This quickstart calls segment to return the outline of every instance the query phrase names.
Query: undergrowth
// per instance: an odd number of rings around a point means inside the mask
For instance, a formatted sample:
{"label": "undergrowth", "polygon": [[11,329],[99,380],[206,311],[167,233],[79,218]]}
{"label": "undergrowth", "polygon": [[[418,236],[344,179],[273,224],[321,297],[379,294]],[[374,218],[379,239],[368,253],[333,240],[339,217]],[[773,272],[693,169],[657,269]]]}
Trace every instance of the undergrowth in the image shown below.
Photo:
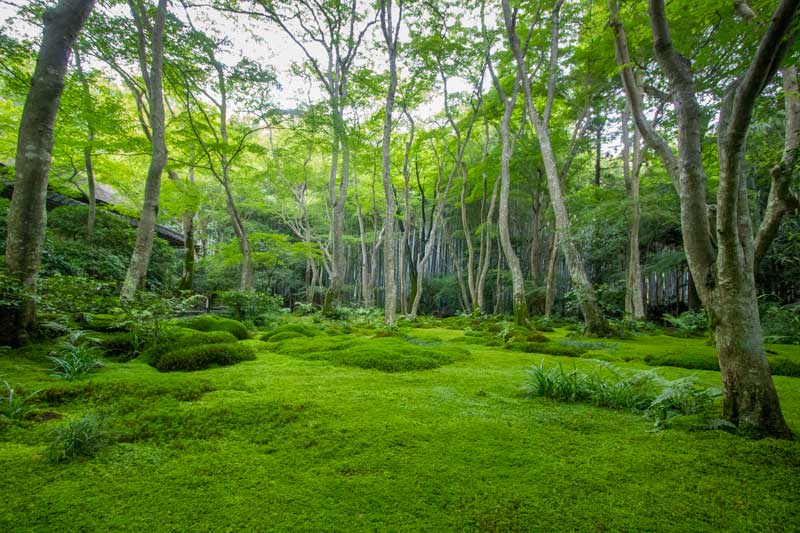
{"label": "undergrowth", "polygon": [[50,462],[55,463],[66,462],[78,457],[87,457],[91,456],[105,445],[106,432],[103,428],[103,418],[96,414],[86,414],[80,418],[71,420],[66,424],[54,429],[52,435],[53,439],[47,450],[47,457]]}
{"label": "undergrowth", "polygon": [[61,343],[58,350],[53,352],[48,358],[54,365],[51,375],[71,381],[104,366],[99,349],[95,346],[97,340],[89,336],[84,331],[77,331],[70,334],[69,339]]}
{"label": "undergrowth", "polygon": [[681,416],[701,414],[705,420],[709,417],[714,400],[722,394],[717,388],[699,388],[693,375],[671,380],[661,377],[653,371],[625,371],[606,364],[607,375],[602,375],[596,371],[584,372],[575,368],[568,372],[560,364],[556,367],[545,367],[543,361],[529,370],[526,389],[530,397],[544,397],[564,402],[582,402],[604,407],[637,411],[653,420],[655,429],[663,428],[671,419]]}

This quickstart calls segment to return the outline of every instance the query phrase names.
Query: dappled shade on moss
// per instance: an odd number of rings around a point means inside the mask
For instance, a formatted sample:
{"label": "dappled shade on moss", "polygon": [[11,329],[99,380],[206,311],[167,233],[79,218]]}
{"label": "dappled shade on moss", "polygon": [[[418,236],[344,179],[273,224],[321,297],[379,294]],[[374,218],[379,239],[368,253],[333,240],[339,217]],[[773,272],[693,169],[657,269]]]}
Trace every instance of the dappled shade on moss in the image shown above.
{"label": "dappled shade on moss", "polygon": [[276,349],[278,353],[304,359],[329,361],[337,365],[352,366],[389,372],[397,372],[432,369],[452,363],[469,355],[469,352],[461,348],[445,346],[421,346],[396,337],[387,337],[367,339],[347,336],[321,338],[293,338],[281,342]]}
{"label": "dappled shade on moss", "polygon": [[[719,371],[720,367],[716,355],[708,354],[678,353],[667,353],[655,355],[649,354],[644,357],[644,362],[650,366],[668,366],[691,369]],[[778,356],[767,356],[771,372],[774,375],[800,377],[800,358],[794,359],[788,357]]]}
{"label": "dappled shade on moss", "polygon": [[255,350],[246,344],[234,343],[223,343],[221,344],[211,344],[195,346],[191,346],[170,351],[162,355],[153,365],[162,372],[203,370],[212,366],[227,366],[243,361],[255,359]]}
{"label": "dappled shade on moss", "polygon": [[282,340],[298,337],[314,337],[320,335],[321,332],[311,327],[301,324],[294,323],[296,324],[283,324],[263,334],[260,339],[264,341],[276,342]]}
{"label": "dappled shade on moss", "polygon": [[238,339],[242,340],[248,338],[248,333],[247,329],[241,322],[211,314],[207,314],[178,320],[177,324],[183,327],[203,332],[222,331],[230,333]]}

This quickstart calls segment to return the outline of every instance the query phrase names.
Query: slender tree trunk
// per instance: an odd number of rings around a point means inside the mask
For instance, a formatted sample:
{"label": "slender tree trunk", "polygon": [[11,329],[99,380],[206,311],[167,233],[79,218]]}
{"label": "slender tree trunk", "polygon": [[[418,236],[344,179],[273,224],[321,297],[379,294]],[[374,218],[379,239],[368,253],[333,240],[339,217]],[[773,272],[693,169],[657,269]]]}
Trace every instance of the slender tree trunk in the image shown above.
{"label": "slender tree trunk", "polygon": [[183,213],[182,218],[182,223],[184,235],[185,250],[184,253],[183,270],[178,287],[181,290],[192,290],[194,278],[195,256],[194,225],[194,213],[188,211]]}
{"label": "slender tree trunk", "polygon": [[[346,261],[344,241],[345,223],[345,210],[349,173],[350,155],[349,144],[338,98],[334,99],[333,106],[334,110],[333,116],[335,135],[335,142],[341,150],[342,157],[341,172],[338,196],[336,192],[336,165],[332,165],[329,187],[332,209],[332,236],[333,254],[329,287],[323,306],[323,314],[330,317],[335,311],[335,306],[340,301],[346,266]],[[338,157],[338,148],[331,157]]]}
{"label": "slender tree trunk", "polygon": [[95,136],[95,131],[93,123],[93,116],[94,112],[89,84],[82,66],[81,52],[77,46],[74,49],[75,64],[78,76],[80,80],[83,92],[83,107],[86,114],[87,142],[84,148],[84,166],[87,178],[88,200],[87,229],[87,240],[91,242],[94,237],[96,213],[96,186],[92,156],[92,146]]}
{"label": "slender tree trunk", "polygon": [[595,156],[594,179],[595,186],[599,187],[601,184],[601,175],[602,167],[601,169],[602,153],[602,134],[603,128],[602,119],[597,117],[595,128]]}
{"label": "slender tree trunk", "polygon": [[[121,293],[121,300],[128,301],[133,299],[137,290],[142,286],[147,272],[152,251],[155,227],[157,223],[162,173],[167,161],[167,152],[165,136],[165,119],[162,82],[163,58],[163,34],[168,0],[159,0],[157,13],[151,36],[151,61],[149,73],[146,66],[146,54],[140,53],[144,78],[149,82],[150,104],[150,118],[152,153],[145,186],[144,200],[139,222],[136,241]],[[141,14],[130,0],[140,37],[140,43],[144,42],[144,27],[140,18],[147,16],[143,9]]]}
{"label": "slender tree trunk", "polygon": [[[527,324],[528,312],[525,292],[524,279],[519,259],[513,247],[510,236],[509,223],[510,167],[514,146],[510,132],[510,121],[519,93],[519,76],[517,76],[511,96],[505,100],[505,108],[500,127],[502,148],[501,161],[501,183],[498,216],[498,222],[499,240],[511,274],[514,322],[517,326]],[[502,94],[499,82],[495,82],[496,88]]]}
{"label": "slender tree trunk", "polygon": [[548,259],[548,266],[546,282],[546,297],[544,315],[549,318],[552,316],[553,306],[555,302],[556,292],[556,270],[559,247],[558,244],[558,235],[555,231],[552,236],[550,249]]}
{"label": "slender tree trunk", "polygon": [[494,238],[491,231],[494,214],[500,181],[500,175],[495,180],[487,213],[485,220],[483,233],[485,242],[485,250],[484,261],[479,273],[476,290],[478,297],[478,304],[479,308],[482,312],[486,312],[485,295],[485,284],[492,257],[492,249]]}
{"label": "slender tree trunk", "polygon": [[[461,201],[461,217],[462,225],[465,237],[465,242],[467,249],[466,259],[467,277],[467,290],[466,299],[469,313],[478,311],[474,266],[474,247],[472,237],[472,232],[469,223],[466,196],[468,181],[468,173],[465,166],[463,167],[462,174],[463,179],[460,199]],[[458,262],[458,257],[454,259]]]}
{"label": "slender tree trunk", "polygon": [[502,0],[503,13],[511,49],[515,57],[523,87],[527,111],[537,135],[543,160],[558,237],[585,322],[586,333],[593,335],[604,336],[610,333],[610,327],[601,310],[593,288],[586,273],[581,256],[571,236],[571,226],[564,199],[564,194],[550,135],[549,121],[554,95],[556,76],[558,45],[558,24],[559,10],[563,0],[557,1],[552,14],[552,29],[550,47],[550,73],[548,79],[548,96],[543,115],[539,114],[534,104],[532,90],[526,61],[523,56],[508,0]]}
{"label": "slender tree trunk", "polygon": [[501,285],[501,274],[503,257],[502,250],[502,246],[500,242],[499,233],[497,237],[498,243],[497,242],[498,247],[497,264],[495,284],[495,291],[494,314],[499,314],[502,312]]}
{"label": "slender tree trunk", "polygon": [[369,284],[370,271],[369,266],[369,255],[366,240],[366,233],[362,209],[358,192],[358,180],[354,173],[354,198],[357,208],[357,217],[359,228],[359,236],[361,256],[361,267],[360,271],[361,283],[361,298],[363,306],[368,308],[373,306],[372,296]]}
{"label": "slender tree trunk", "polygon": [[397,83],[397,45],[400,25],[402,18],[403,1],[399,0],[399,14],[398,19],[394,24],[392,18],[392,0],[382,0],[380,4],[381,18],[381,24],[389,56],[389,88],[387,94],[385,108],[382,144],[382,175],[386,205],[384,225],[384,315],[386,324],[394,324],[396,320],[397,298],[396,272],[397,268],[396,252],[397,246],[395,235],[395,219],[397,208],[395,195],[391,179],[391,149],[392,119]]}
{"label": "slender tree trunk", "polygon": [[640,135],[634,130],[632,161],[631,157],[631,142],[629,128],[630,113],[626,104],[626,108],[622,115],[623,170],[630,207],[628,254],[626,273],[625,315],[634,320],[644,320],[645,316],[641,269],[639,233],[641,216],[639,196],[639,179],[641,164]]}
{"label": "slender tree trunk", "polygon": [[796,65],[789,65],[781,71],[783,82],[783,88],[785,112],[785,130],[784,147],[781,159],[771,170],[771,184],[766,207],[754,245],[756,267],[760,264],[770,245],[777,235],[784,216],[792,211],[800,212],[800,201],[797,194],[792,192],[791,187],[792,176],[796,167],[797,154],[800,149],[800,95],[798,85],[798,70]]}
{"label": "slender tree trunk", "polygon": [[0,308],[0,343],[21,344],[27,340],[35,324],[35,305],[33,297],[36,291],[36,282],[39,269],[46,225],[46,202],[48,179],[54,140],[54,126],[66,75],[70,52],[94,4],[93,0],[61,0],[55,7],[45,11],[43,37],[30,87],[23,110],[18,134],[14,190],[7,220],[8,228],[5,253],[5,263],[10,275],[19,280],[27,293],[17,309]]}

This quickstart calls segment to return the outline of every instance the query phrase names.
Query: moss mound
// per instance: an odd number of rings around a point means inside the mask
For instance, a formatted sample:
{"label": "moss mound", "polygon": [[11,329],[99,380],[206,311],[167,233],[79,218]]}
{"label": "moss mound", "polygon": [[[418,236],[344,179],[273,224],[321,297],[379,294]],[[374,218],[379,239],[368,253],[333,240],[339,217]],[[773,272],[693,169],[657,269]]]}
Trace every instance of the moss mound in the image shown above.
{"label": "moss mound", "polygon": [[[298,337],[315,337],[321,334],[320,330],[301,324],[284,324],[273,329],[261,335],[260,340],[265,341],[276,342],[279,340]],[[282,334],[293,333],[293,336],[283,336],[282,339],[274,339],[274,337],[284,335]]]}
{"label": "moss mound", "polygon": [[567,357],[579,357],[586,353],[586,349],[576,348],[559,345],[554,345],[549,343],[531,342],[511,342],[506,345],[507,349],[519,351],[526,353],[534,353]]}
{"label": "moss mound", "polygon": [[232,334],[225,331],[219,331],[201,332],[196,330],[185,328],[175,328],[164,335],[158,344],[151,346],[140,355],[139,359],[153,366],[157,367],[161,357],[168,352],[180,349],[206,345],[235,343],[238,339]]}
{"label": "moss mound", "polygon": [[272,342],[272,343],[294,338],[307,338],[300,333],[292,331],[283,331],[267,336],[262,336],[261,340],[267,342]]}
{"label": "moss mound", "polygon": [[217,316],[217,315],[208,314],[184,319],[181,319],[176,323],[180,326],[194,330],[205,332],[210,332],[214,331],[227,332],[231,334],[238,339],[242,340],[248,338],[248,333],[247,329],[241,322],[231,319]]}
{"label": "moss mound", "polygon": [[192,371],[205,369],[214,366],[228,366],[242,361],[255,359],[255,351],[250,345],[234,343],[209,344],[205,345],[191,346],[170,351],[162,355],[154,365],[161,372],[179,371]]}
{"label": "moss mound", "polygon": [[800,377],[800,360],[792,359],[785,357],[780,356],[776,357],[768,357],[769,364],[773,375],[777,375],[793,377]]}
{"label": "moss mound", "polygon": [[503,340],[507,342],[529,342],[542,343],[549,342],[549,339],[545,336],[538,332],[524,327],[517,326],[505,333]]}
{"label": "moss mound", "polygon": [[308,360],[325,360],[337,365],[350,366],[387,372],[397,372],[432,369],[452,363],[469,355],[469,352],[461,348],[445,346],[420,346],[396,337],[390,337],[366,339],[351,337],[325,338],[296,338],[288,340],[277,348],[278,353]]}
{"label": "moss mound", "polygon": [[[720,371],[719,361],[715,355],[708,355],[685,353],[681,354],[675,353],[669,353],[660,355],[645,355],[644,362],[650,366],[670,366],[689,369]],[[793,359],[782,356],[767,356],[768,361],[772,375],[795,377],[800,377],[800,360]]]}
{"label": "moss mound", "polygon": [[87,329],[100,332],[121,332],[127,329],[123,326],[119,325],[122,319],[119,315],[93,313],[84,315],[84,320]]}
{"label": "moss mound", "polygon": [[712,355],[685,353],[668,353],[656,355],[649,354],[644,357],[644,362],[650,366],[671,366],[689,369],[710,370],[720,371],[718,359]]}
{"label": "moss mound", "polygon": [[105,355],[109,357],[115,358],[123,362],[127,361],[134,357],[137,343],[134,335],[129,332],[99,332],[91,335],[100,341],[100,346],[103,350]]}

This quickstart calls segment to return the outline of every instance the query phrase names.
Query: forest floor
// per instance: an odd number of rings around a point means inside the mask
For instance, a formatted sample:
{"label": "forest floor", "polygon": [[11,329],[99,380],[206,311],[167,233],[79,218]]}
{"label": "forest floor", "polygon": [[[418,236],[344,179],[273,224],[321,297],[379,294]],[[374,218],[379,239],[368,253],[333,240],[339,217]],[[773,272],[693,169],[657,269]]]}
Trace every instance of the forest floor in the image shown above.
{"label": "forest floor", "polygon": [[[698,430],[688,423],[653,432],[653,421],[633,412],[526,397],[527,370],[539,362],[591,370],[611,358],[619,367],[649,369],[641,360],[647,354],[714,354],[703,338],[683,339],[654,334],[614,342],[581,358],[567,358],[464,343],[464,330],[428,327],[403,329],[405,339],[421,346],[462,350],[456,361],[433,369],[389,373],[278,353],[274,342],[244,340],[258,350],[256,360],[194,372],[162,373],[137,360],[125,363],[108,362],[99,372],[69,383],[49,375],[48,364],[28,351],[0,353],[0,376],[26,390],[43,389],[40,420],[0,424],[0,466],[3,494],[0,504],[0,531],[317,531],[370,530],[399,531],[528,531],[532,530],[789,531],[800,525],[800,441],[750,440],[723,431]],[[44,453],[55,426],[89,412],[101,412],[108,424],[107,445],[92,457],[61,464],[49,464]],[[774,377],[787,421],[800,434],[800,377]],[[671,378],[695,373],[701,385],[720,386],[719,372],[662,367],[658,373]],[[380,344],[373,331],[361,330],[341,339]],[[780,356],[800,360],[798,346],[771,346]],[[569,332],[559,329],[546,335],[556,343]]]}

